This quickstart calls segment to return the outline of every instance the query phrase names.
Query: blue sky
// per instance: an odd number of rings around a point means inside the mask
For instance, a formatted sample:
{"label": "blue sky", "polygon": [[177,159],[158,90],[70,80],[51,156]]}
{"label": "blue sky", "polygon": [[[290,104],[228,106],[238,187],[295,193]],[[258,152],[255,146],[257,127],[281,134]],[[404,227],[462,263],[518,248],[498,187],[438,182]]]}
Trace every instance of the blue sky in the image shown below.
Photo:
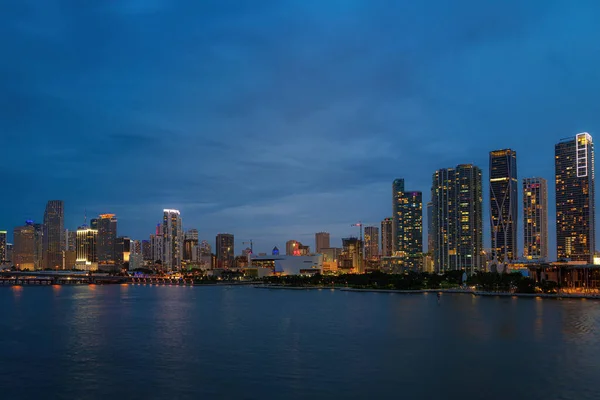
{"label": "blue sky", "polygon": [[[114,211],[119,217],[119,234],[146,239],[161,218],[163,208],[180,208],[186,228],[196,227],[212,244],[217,232],[234,232],[239,250],[242,240],[253,239],[261,252],[294,238],[313,246],[315,231],[331,231],[334,246],[341,237],[358,233],[350,225],[358,220],[376,224],[391,213],[391,181],[403,176],[408,190],[422,190],[428,200],[432,174],[435,169],[473,162],[487,172],[489,150],[510,147],[518,152],[519,177],[538,176],[548,178],[553,202],[553,145],[560,139],[586,130],[600,139],[600,27],[600,3],[596,1],[511,0],[490,2],[472,0],[438,1],[331,0],[191,1],[131,0],[84,2],[76,0],[0,0],[0,145],[4,177],[0,229],[10,230],[27,219],[41,220],[47,199],[63,199],[66,203],[66,227],[77,228],[84,216]],[[550,207],[550,236],[554,253],[554,207]]]}

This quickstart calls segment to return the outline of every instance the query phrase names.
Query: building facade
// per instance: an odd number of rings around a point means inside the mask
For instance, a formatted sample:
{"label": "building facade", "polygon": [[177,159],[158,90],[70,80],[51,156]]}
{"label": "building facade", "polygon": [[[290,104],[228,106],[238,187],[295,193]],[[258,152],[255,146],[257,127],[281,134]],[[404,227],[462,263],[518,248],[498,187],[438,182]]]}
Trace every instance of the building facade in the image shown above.
{"label": "building facade", "polygon": [[0,264],[4,264],[8,260],[7,253],[7,232],[5,231],[0,231]]}
{"label": "building facade", "polygon": [[63,254],[62,254],[64,239],[64,203],[60,200],[52,200],[47,203],[44,215],[42,241],[42,248],[43,264],[44,268],[52,268],[50,269],[62,268],[63,262]]}
{"label": "building facade", "polygon": [[492,259],[502,263],[512,262],[518,258],[517,238],[518,216],[518,196],[517,163],[516,151],[509,149],[490,151],[489,160],[489,170],[490,184],[489,188],[490,198],[491,240]]}
{"label": "building facade", "polygon": [[198,229],[188,229],[185,234],[183,259],[186,261],[197,261],[197,257],[198,237]]}
{"label": "building facade", "polygon": [[379,227],[375,226],[367,226],[364,228],[365,256],[367,260],[373,260],[377,259],[380,255],[379,248]]}
{"label": "building facade", "polygon": [[181,268],[181,264],[183,253],[183,243],[184,237],[182,227],[182,221],[179,210],[169,209],[165,209],[163,212],[163,223],[162,230],[164,249],[162,266],[169,271],[179,271]]}
{"label": "building facade", "polygon": [[584,261],[592,264],[595,251],[595,184],[594,147],[591,135],[587,133],[580,133],[573,138],[561,140],[555,147],[556,233],[557,259],[561,260]]}
{"label": "building facade", "polygon": [[98,252],[98,260],[99,264],[103,264],[112,265],[116,263],[116,257],[115,250],[117,234],[117,219],[114,214],[101,214],[97,220],[98,240],[98,244],[97,248]]}
{"label": "building facade", "polygon": [[35,270],[35,230],[33,224],[26,224],[26,225],[14,228],[13,233],[14,248],[13,251],[13,265],[19,269],[23,270],[27,269],[32,271]]}
{"label": "building facade", "polygon": [[524,244],[523,255],[525,259],[543,261],[548,259],[548,227],[547,216],[548,212],[547,197],[547,181],[542,178],[525,178],[523,181],[523,232]]}
{"label": "building facade", "polygon": [[234,235],[226,233],[219,233],[216,237],[216,245],[217,267],[218,268],[228,269],[234,267]]}
{"label": "building facade", "polygon": [[316,253],[321,254],[324,248],[330,248],[330,234],[327,232],[319,232],[315,234],[315,245]]}
{"label": "building facade", "polygon": [[342,251],[339,262],[339,269],[346,273],[364,273],[364,265],[363,242],[359,239],[354,237],[342,238]]}
{"label": "building facade", "polygon": [[98,231],[86,225],[83,225],[77,229],[76,246],[76,267],[81,270],[90,271],[97,270],[98,268],[97,243]]}
{"label": "building facade", "polygon": [[392,218],[385,218],[381,223],[381,255],[387,257],[392,256],[393,229]]}
{"label": "building facade", "polygon": [[410,269],[419,270],[422,262],[423,244],[423,226],[422,193],[418,191],[409,192],[405,191],[403,179],[395,179],[392,185],[392,210],[393,214],[392,227],[393,236],[392,247],[393,255],[403,257],[405,265]]}

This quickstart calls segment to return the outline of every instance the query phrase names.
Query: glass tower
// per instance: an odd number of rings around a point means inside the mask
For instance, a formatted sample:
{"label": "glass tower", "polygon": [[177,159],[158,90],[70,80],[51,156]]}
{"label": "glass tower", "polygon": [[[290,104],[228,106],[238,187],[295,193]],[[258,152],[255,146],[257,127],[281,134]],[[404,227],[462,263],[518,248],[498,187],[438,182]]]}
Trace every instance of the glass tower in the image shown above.
{"label": "glass tower", "polygon": [[492,258],[502,263],[514,261],[518,256],[517,241],[518,207],[518,188],[516,151],[509,149],[490,151],[489,163],[490,187],[490,206]]}
{"label": "glass tower", "polygon": [[542,178],[525,178],[523,181],[523,223],[524,245],[523,254],[526,259],[533,260],[546,260],[548,256],[547,197],[547,181]]}

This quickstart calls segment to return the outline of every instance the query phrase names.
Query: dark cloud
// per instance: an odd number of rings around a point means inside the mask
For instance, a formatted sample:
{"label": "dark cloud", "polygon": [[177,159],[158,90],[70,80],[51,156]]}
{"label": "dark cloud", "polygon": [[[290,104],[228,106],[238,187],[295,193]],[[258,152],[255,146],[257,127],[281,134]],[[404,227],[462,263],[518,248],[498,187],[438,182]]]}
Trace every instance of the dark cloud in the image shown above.
{"label": "dark cloud", "polygon": [[427,200],[433,170],[471,161],[487,171],[488,150],[509,146],[518,150],[520,175],[538,175],[553,180],[553,144],[560,138],[585,130],[595,133],[600,112],[596,99],[600,86],[600,50],[596,37],[600,6],[594,1],[505,1],[492,4],[474,0],[446,1],[201,1],[129,0],[93,3],[70,0],[0,2],[0,130],[7,195],[0,225],[6,230],[28,218],[41,219],[46,199],[63,197],[67,202],[67,225],[73,229],[87,213],[115,211],[120,217],[120,233],[142,238],[151,232],[164,207],[181,208],[186,226],[198,228],[210,240],[218,231],[233,231],[240,239],[254,238],[263,251],[292,237],[310,241],[312,231],[330,230],[336,238],[356,232],[349,225],[357,219],[376,224],[390,213],[390,181],[403,176],[409,188],[423,191]]}

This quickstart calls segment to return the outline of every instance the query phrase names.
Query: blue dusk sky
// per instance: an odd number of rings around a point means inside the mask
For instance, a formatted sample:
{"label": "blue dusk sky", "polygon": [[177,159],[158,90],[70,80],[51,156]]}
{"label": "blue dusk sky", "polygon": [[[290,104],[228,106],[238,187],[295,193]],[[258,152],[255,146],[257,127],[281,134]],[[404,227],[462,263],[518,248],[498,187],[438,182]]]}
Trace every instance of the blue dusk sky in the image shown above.
{"label": "blue dusk sky", "polygon": [[[0,210],[0,229],[11,231],[27,219],[41,220],[47,199],[65,200],[67,229],[77,228],[86,214],[115,213],[119,219],[119,234],[145,240],[168,207],[181,210],[185,228],[197,228],[212,245],[217,232],[235,233],[238,253],[244,240],[255,239],[255,250],[266,251],[292,238],[313,246],[315,231],[330,231],[334,247],[343,236],[357,235],[356,220],[375,225],[391,214],[391,184],[394,178],[405,178],[407,190],[421,190],[428,202],[433,171],[469,162],[480,166],[488,180],[488,151],[509,146],[517,151],[519,177],[542,176],[550,181],[550,252],[554,255],[554,143],[585,130],[600,140],[600,2],[596,0],[507,0],[491,2],[476,0],[431,1],[335,0],[182,1],[170,0],[0,0],[0,148],[2,152],[2,206]],[[488,191],[484,183],[486,248],[489,244]]]}

